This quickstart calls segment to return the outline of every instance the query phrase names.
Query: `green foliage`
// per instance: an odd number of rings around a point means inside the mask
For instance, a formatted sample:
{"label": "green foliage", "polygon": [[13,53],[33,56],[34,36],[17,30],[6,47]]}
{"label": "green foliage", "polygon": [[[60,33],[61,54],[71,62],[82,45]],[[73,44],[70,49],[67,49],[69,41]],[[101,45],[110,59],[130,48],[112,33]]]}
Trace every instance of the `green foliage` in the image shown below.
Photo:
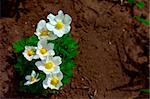
{"label": "green foliage", "polygon": [[136,18],[137,20],[145,25],[150,25],[150,20],[146,20],[140,16],[134,16],[135,20]]}
{"label": "green foliage", "polygon": [[37,36],[34,35],[28,38],[20,39],[22,40],[17,40],[17,41],[13,43],[13,47],[17,53],[23,51],[26,45],[27,47],[28,45],[31,46],[36,46],[36,45],[38,41],[38,40]]}
{"label": "green foliage", "polygon": [[78,45],[76,41],[72,39],[70,34],[69,33],[65,35],[61,38],[57,38],[59,39],[53,41],[53,42],[55,46],[55,49],[54,47],[56,54],[56,55],[60,55],[62,59],[63,62],[60,66],[62,72],[64,76],[63,81],[62,79],[63,84],[67,84],[70,83],[70,80],[73,75],[73,67],[75,66],[75,62],[71,59],[73,58],[78,54],[77,47],[78,49]]}
{"label": "green foliage", "polygon": [[70,82],[70,80],[73,76],[73,69],[75,65],[75,62],[69,59],[65,60],[64,60],[60,67],[62,72],[63,72],[64,76],[63,80],[61,81],[65,84],[71,83]]}
{"label": "green foliage", "polygon": [[141,89],[140,92],[149,93],[150,93],[150,89]]}
{"label": "green foliage", "polygon": [[[150,25],[150,20],[147,20],[143,18],[140,16],[134,16],[134,18],[145,25]],[[140,1],[135,2],[135,0],[128,0],[129,3],[134,3],[137,7],[141,9],[142,8],[145,6],[144,2]]]}
{"label": "green foliage", "polygon": [[128,0],[129,3],[134,3],[136,1],[134,0]]}
{"label": "green foliage", "polygon": [[24,81],[21,81],[20,83],[20,87],[19,91],[27,93],[41,93],[42,91],[43,90],[44,90],[42,85],[42,81],[40,81],[28,86],[24,86]]}
{"label": "green foliage", "polygon": [[139,1],[139,2],[136,3],[136,6],[139,8],[143,8],[144,6],[144,2]]}
{"label": "green foliage", "polygon": [[78,45],[76,41],[71,38],[70,33],[69,33],[65,35],[64,36],[53,41],[52,42],[54,43],[55,47],[54,49],[56,53],[56,55],[61,55],[61,58],[65,59],[68,58],[66,59],[71,59],[75,57],[78,53],[77,49],[78,47]]}
{"label": "green foliage", "polygon": [[[59,93],[55,90],[49,90],[51,89],[45,90],[43,87],[42,83],[43,81],[46,77],[45,72],[44,74],[41,70],[40,72],[35,65],[35,62],[39,60],[34,60],[30,61],[26,60],[22,54],[22,53],[24,50],[25,46],[37,46],[38,41],[39,41],[37,37],[34,34],[33,36],[19,40],[14,43],[13,42],[13,47],[18,54],[17,65],[16,63],[15,68],[17,72],[20,76],[20,78],[21,78],[19,91],[27,93],[38,93],[44,95],[46,95],[50,93]],[[73,58],[77,55],[78,51],[77,52],[78,45],[76,41],[72,39],[71,35],[69,33],[65,35],[64,36],[53,41],[48,41],[54,43],[54,50],[56,54],[57,57],[57,55],[60,56],[62,59],[62,65],[61,63],[60,68],[64,76],[62,81],[63,85],[70,83],[71,77],[73,77],[73,67],[76,65],[74,61],[73,62]],[[40,81],[28,86],[24,86],[25,80],[25,76],[31,74],[32,70],[35,70],[39,75]]]}

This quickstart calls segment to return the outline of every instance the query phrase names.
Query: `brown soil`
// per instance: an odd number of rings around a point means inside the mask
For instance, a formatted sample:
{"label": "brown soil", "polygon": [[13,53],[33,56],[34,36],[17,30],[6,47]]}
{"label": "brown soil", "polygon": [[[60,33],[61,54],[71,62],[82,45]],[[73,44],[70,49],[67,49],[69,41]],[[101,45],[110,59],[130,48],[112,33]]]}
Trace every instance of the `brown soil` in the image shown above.
{"label": "brown soil", "polygon": [[[46,19],[46,16],[51,12],[56,14],[58,11],[60,9],[72,16],[73,20],[72,25],[72,34],[74,38],[78,41],[79,45],[79,55],[75,59],[77,66],[74,70],[74,76],[71,83],[68,85],[66,85],[64,89],[60,91],[60,94],[49,96],[53,99],[132,99],[138,97],[140,93],[139,93],[138,89],[146,87],[147,82],[144,76],[148,74],[148,36],[148,27],[141,27],[141,24],[135,21],[132,21],[130,17],[130,7],[126,4],[121,6],[118,1],[114,2],[107,1],[103,0],[64,0],[57,4],[52,3],[53,0],[23,0],[19,3],[14,2],[11,4],[17,4],[18,7],[15,8],[10,6],[10,10],[6,10],[9,12],[5,12],[4,16],[10,16],[9,18],[3,17],[0,20],[0,85],[0,96],[7,98],[13,97],[14,98],[20,97],[33,98],[44,97],[37,95],[30,95],[22,93],[17,93],[16,90],[18,85],[17,76],[13,67],[16,60],[16,58],[12,48],[12,43],[17,40],[31,35],[34,33],[36,23],[42,18]],[[145,99],[149,97],[146,95],[141,98]],[[145,15],[147,15],[148,11],[144,10]],[[149,8],[147,5],[145,9]],[[136,26],[132,25],[136,23]]]}

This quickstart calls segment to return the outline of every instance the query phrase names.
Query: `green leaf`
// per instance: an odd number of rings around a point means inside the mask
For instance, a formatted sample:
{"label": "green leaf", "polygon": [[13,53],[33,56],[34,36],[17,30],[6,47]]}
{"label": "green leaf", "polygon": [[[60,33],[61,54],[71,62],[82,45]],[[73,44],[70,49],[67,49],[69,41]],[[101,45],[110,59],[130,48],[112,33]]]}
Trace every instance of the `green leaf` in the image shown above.
{"label": "green leaf", "polygon": [[33,35],[32,36],[26,39],[26,45],[35,46],[36,46],[39,40],[38,40],[37,36]]}
{"label": "green leaf", "polygon": [[65,35],[61,38],[56,39],[58,40],[52,41],[53,42],[55,46],[54,50],[55,48],[56,54],[57,55],[59,55],[63,58],[67,58],[71,59],[75,57],[78,53],[77,51],[78,45],[76,41],[72,39],[70,35],[68,34]]}
{"label": "green leaf", "polygon": [[64,76],[62,80],[62,83],[65,84],[69,84],[70,82],[70,78],[69,78],[66,76]]}
{"label": "green leaf", "polygon": [[146,20],[140,16],[134,16],[135,20],[136,18],[137,20],[145,25],[150,25],[150,20]]}
{"label": "green leaf", "polygon": [[146,93],[150,93],[150,89],[142,89],[139,91]]}
{"label": "green leaf", "polygon": [[36,46],[38,41],[38,40],[37,36],[34,35],[28,38],[24,38],[20,40],[17,40],[17,41],[13,43],[13,47],[17,53],[18,53],[24,50],[25,46]]}
{"label": "green leaf", "polygon": [[139,1],[139,2],[136,3],[136,6],[140,8],[140,9],[144,7],[144,2]]}
{"label": "green leaf", "polygon": [[14,66],[17,72],[21,75],[23,75],[25,71],[25,65],[27,62],[25,58],[21,55],[20,55],[17,60],[17,64]]}
{"label": "green leaf", "polygon": [[128,0],[129,3],[134,3],[136,1],[134,0]]}
{"label": "green leaf", "polygon": [[13,48],[14,48],[16,52],[20,52],[20,51],[24,50],[24,46],[26,45],[25,40],[26,39],[21,39],[23,40],[17,40],[17,41],[13,43]]}
{"label": "green leaf", "polygon": [[39,79],[40,77],[42,81],[43,80],[46,78],[46,74],[45,76],[44,72],[40,71],[39,74]]}

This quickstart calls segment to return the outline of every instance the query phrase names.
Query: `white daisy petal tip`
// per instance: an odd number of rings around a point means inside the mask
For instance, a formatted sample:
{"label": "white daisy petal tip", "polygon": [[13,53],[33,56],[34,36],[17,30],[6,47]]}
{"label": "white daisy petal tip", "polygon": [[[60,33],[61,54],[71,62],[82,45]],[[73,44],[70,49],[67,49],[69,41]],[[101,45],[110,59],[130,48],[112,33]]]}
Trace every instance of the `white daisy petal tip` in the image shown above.
{"label": "white daisy petal tip", "polygon": [[62,62],[62,60],[60,56],[56,56],[52,58],[54,59],[53,60],[56,65],[60,65]]}

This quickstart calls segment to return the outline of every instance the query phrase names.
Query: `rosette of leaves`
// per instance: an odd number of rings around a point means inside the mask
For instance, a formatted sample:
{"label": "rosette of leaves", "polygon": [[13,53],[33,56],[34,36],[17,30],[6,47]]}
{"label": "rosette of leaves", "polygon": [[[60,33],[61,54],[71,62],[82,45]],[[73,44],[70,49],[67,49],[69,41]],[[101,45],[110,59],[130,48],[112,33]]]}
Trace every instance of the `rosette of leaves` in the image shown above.
{"label": "rosette of leaves", "polygon": [[[56,93],[59,91],[48,89],[44,89],[42,85],[42,81],[45,79],[46,75],[41,71],[39,71],[35,65],[35,62],[38,60],[27,61],[22,54],[22,53],[24,50],[25,46],[36,46],[39,40],[38,40],[37,36],[33,35],[30,37],[24,38],[13,43],[13,47],[15,51],[17,54],[17,62],[15,66],[14,66],[16,71],[20,78],[19,80],[20,80],[19,90],[20,92],[31,93],[36,93],[44,95],[46,95],[50,93]],[[61,72],[63,73],[63,77],[62,81],[64,87],[65,84],[69,84],[71,79],[73,76],[73,69],[76,64],[75,63],[73,60],[73,58],[77,55],[78,51],[77,52],[78,45],[76,41],[72,38],[70,33],[66,34],[62,37],[52,41],[47,41],[54,43],[54,50],[56,54],[56,55],[61,56],[62,60],[62,64],[60,66]],[[38,74],[39,72],[39,78],[41,78],[41,80],[40,81],[33,84],[29,86],[24,86],[25,78],[24,78],[27,74],[31,73],[32,70],[35,70]]]}

